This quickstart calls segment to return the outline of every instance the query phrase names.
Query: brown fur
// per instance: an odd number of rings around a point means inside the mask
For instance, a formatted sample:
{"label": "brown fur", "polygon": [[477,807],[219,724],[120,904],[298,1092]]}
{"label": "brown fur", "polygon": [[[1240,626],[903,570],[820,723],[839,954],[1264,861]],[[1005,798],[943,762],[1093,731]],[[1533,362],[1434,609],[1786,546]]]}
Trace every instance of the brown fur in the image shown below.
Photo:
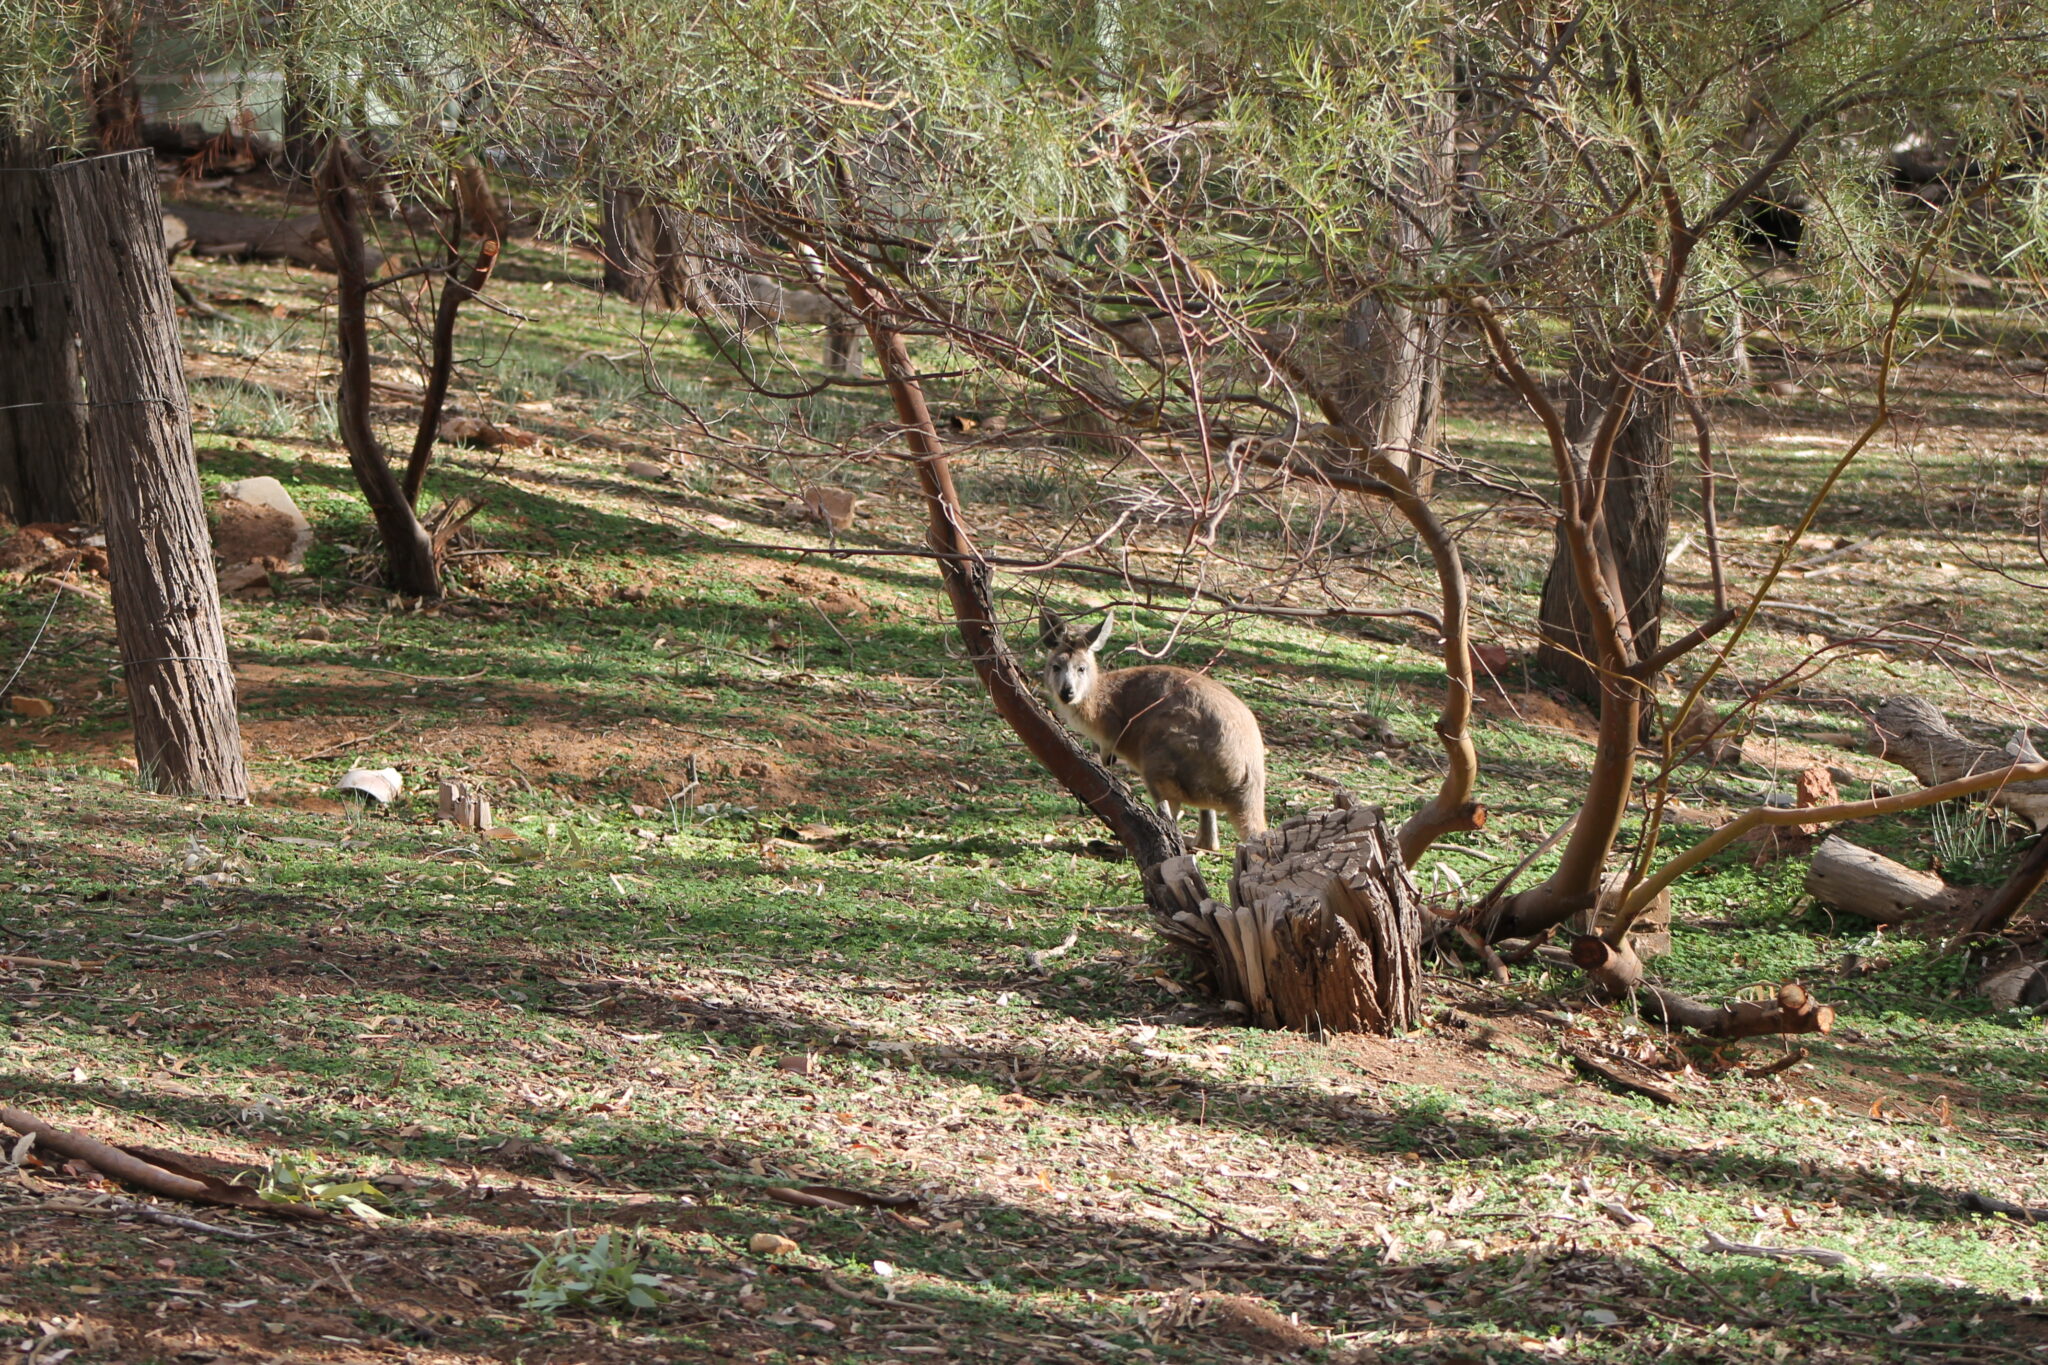
{"label": "brown fur", "polygon": [[1214,812],[1222,812],[1244,839],[1265,829],[1265,770],[1263,741],[1255,716],[1226,686],[1202,674],[1167,665],[1103,671],[1095,658],[1113,623],[1107,615],[1099,628],[1087,633],[1068,631],[1050,612],[1043,614],[1043,643],[1048,652],[1042,680],[1055,711],[1064,721],[1136,770],[1154,799],[1174,816],[1185,806],[1203,811],[1201,848],[1217,848]]}

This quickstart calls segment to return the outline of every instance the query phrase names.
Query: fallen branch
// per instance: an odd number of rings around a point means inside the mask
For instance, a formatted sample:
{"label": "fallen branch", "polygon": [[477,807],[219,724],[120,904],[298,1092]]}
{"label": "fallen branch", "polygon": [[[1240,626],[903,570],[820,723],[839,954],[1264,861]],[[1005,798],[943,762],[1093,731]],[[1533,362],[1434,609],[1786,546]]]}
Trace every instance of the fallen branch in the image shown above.
{"label": "fallen branch", "polygon": [[2030,904],[2048,881],[2048,834],[2036,840],[2033,847],[2000,885],[1991,891],[1964,930],[1961,937],[1990,936],[2002,933],[2011,919]]}
{"label": "fallen branch", "polygon": [[0,1105],[0,1122],[18,1133],[35,1136],[38,1147],[85,1162],[104,1175],[165,1198],[258,1211],[282,1217],[315,1221],[332,1221],[331,1216],[315,1208],[265,1200],[255,1189],[232,1184],[192,1170],[175,1170],[88,1136],[55,1127],[24,1110]]}
{"label": "fallen branch", "polygon": [[102,1203],[80,1206],[66,1206],[71,1212],[106,1211],[120,1216],[137,1218],[156,1224],[236,1241],[253,1242],[269,1240],[266,1234],[225,1227],[127,1200],[111,1198]]}
{"label": "fallen branch", "polygon": [[1805,1260],[1832,1267],[1839,1267],[1850,1263],[1852,1258],[1845,1253],[1830,1249],[1814,1247],[1785,1248],[1731,1241],[1709,1228],[1703,1230],[1708,1240],[1701,1250],[1708,1252],[1754,1256],[1775,1260]]}
{"label": "fallen branch", "polygon": [[23,955],[0,955],[0,968],[28,968],[59,969],[79,971],[101,970],[108,964],[104,961],[85,961],[77,960],[63,961]]}
{"label": "fallen branch", "polygon": [[1779,1074],[1809,1057],[1808,1049],[1798,1048],[1767,1064],[1758,1067],[1741,1069],[1740,1074],[1746,1079],[1763,1079]]}
{"label": "fallen branch", "polygon": [[1582,1049],[1574,1047],[1568,1050],[1574,1065],[1581,1071],[1625,1091],[1643,1096],[1663,1106],[1674,1107],[1680,1104],[1677,1096],[1667,1089],[1632,1076],[1618,1067]]}
{"label": "fallen branch", "polygon": [[1876,799],[1808,808],[1756,807],[1728,822],[1639,882],[1628,896],[1616,923],[1625,925],[1653,903],[1656,896],[1678,878],[1759,825],[1832,824],[1919,809],[1945,800],[1974,795],[2020,782],[2036,782],[2048,778],[2048,762],[2012,765],[1909,792]]}
{"label": "fallen branch", "polygon": [[1070,930],[1065,938],[1055,947],[1030,952],[1027,957],[1027,965],[1032,970],[1042,970],[1049,961],[1064,955],[1074,947],[1078,938],[1078,926]]}
{"label": "fallen branch", "polygon": [[2027,1223],[2048,1223],[2048,1207],[2028,1206],[1994,1198],[1977,1192],[1971,1192],[1964,1195],[1959,1204],[1965,1211],[1993,1216],[2003,1216]]}
{"label": "fallen branch", "polygon": [[1834,1009],[1815,1000],[1803,987],[1793,982],[1782,986],[1772,1001],[1742,1001],[1720,1006],[1705,1004],[1643,981],[1641,962],[1626,941],[1618,946],[1590,933],[1573,940],[1570,959],[1585,972],[1589,982],[1608,1000],[1623,1000],[1634,996],[1642,1016],[1670,1027],[1684,1027],[1707,1037],[1729,1040],[1768,1034],[1828,1033],[1833,1025]]}

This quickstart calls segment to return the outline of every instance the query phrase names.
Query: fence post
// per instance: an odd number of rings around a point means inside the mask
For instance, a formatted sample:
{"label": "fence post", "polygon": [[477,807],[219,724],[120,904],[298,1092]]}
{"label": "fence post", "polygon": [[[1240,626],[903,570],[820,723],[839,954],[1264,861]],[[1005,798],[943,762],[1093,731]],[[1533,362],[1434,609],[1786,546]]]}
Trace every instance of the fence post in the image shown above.
{"label": "fence post", "polygon": [[83,352],[88,407],[87,442],[105,528],[115,617],[140,777],[149,790],[245,801],[248,788],[209,535],[198,477],[153,153],[137,151],[64,163],[52,171]]}

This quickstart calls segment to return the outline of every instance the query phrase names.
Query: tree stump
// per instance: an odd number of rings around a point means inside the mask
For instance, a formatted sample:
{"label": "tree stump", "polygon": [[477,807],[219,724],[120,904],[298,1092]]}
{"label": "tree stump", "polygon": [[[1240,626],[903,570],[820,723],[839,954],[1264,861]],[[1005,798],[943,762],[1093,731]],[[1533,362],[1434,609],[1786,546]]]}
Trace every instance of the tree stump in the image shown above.
{"label": "tree stump", "polygon": [[1387,1035],[1412,1027],[1421,1016],[1421,900],[1403,867],[1394,833],[1377,809],[1340,796],[1338,808],[1298,817],[1241,844],[1232,879],[1230,905],[1199,894],[1191,856],[1167,860],[1151,871],[1152,903],[1172,909],[1165,931],[1209,973],[1215,993],[1264,1027]]}

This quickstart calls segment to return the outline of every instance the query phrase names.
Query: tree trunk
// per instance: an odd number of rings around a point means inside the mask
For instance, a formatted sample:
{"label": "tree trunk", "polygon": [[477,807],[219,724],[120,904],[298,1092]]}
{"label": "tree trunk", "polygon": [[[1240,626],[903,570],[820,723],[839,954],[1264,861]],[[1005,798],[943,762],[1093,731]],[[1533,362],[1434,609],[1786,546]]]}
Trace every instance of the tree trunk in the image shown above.
{"label": "tree trunk", "polygon": [[889,326],[875,289],[852,264],[835,258],[831,266],[843,279],[866,328],[910,450],[928,516],[928,541],[964,647],[998,714],[1042,765],[1117,836],[1141,871],[1148,903],[1169,938],[1182,941],[1171,925],[1175,912],[1206,899],[1207,890],[1194,859],[1185,855],[1179,827],[1137,796],[1049,714],[1002,638],[993,607],[990,569],[978,560],[944,450],[902,335]]}
{"label": "tree trunk", "polygon": [[[1616,595],[1626,613],[1637,658],[1648,658],[1656,652],[1663,604],[1664,564],[1672,491],[1670,439],[1675,400],[1668,388],[1637,386],[1615,442],[1603,499],[1601,526],[1612,548],[1617,577]],[[1542,596],[1537,664],[1560,680],[1567,691],[1594,706],[1601,703],[1601,683],[1584,600],[1561,526]],[[1573,442],[1589,441],[1601,415],[1599,378],[1584,368],[1573,376],[1568,415]]]}
{"label": "tree trunk", "polygon": [[279,156],[271,165],[272,173],[289,186],[302,188],[310,185],[317,170],[321,149],[321,139],[313,105],[305,96],[305,77],[286,71],[281,116],[283,138]]}
{"label": "tree trunk", "polygon": [[[1880,704],[1870,722],[1872,749],[1878,756],[1911,772],[1925,786],[1937,785],[1979,773],[1994,772],[2028,757],[2027,749],[2017,741],[2007,749],[1997,749],[1968,739],[1955,729],[1936,706],[1916,697],[1897,697]],[[2037,831],[2048,830],[2048,781],[2017,782],[1996,790],[1990,798],[1992,805],[2028,821]]]}
{"label": "tree trunk", "polygon": [[1428,291],[1424,265],[1450,228],[1457,173],[1455,119],[1447,89],[1430,92],[1411,101],[1414,155],[1404,176],[1385,193],[1391,207],[1389,288],[1360,298],[1347,310],[1339,337],[1339,354],[1345,359],[1334,391],[1348,426],[1373,440],[1375,448],[1399,467],[1424,497],[1432,490],[1442,386],[1442,352],[1448,330],[1449,306]]}
{"label": "tree trunk", "polygon": [[743,243],[711,220],[653,200],[638,191],[614,188],[603,195],[600,238],[605,290],[644,305],[692,311],[701,317],[741,333],[758,325],[751,289],[743,265]]}
{"label": "tree trunk", "polygon": [[239,801],[247,798],[247,784],[209,536],[191,437],[189,408],[152,154],[140,152],[70,163],[52,173],[81,333],[91,407],[87,438],[104,518],[116,625],[142,782],[154,790]]}
{"label": "tree trunk", "polygon": [[824,367],[829,374],[853,376],[861,374],[861,365],[857,329],[851,320],[841,316],[835,316],[826,323]]}
{"label": "tree trunk", "polygon": [[366,320],[369,279],[361,264],[364,258],[358,199],[350,181],[345,148],[336,138],[322,161],[316,187],[322,218],[337,264],[336,344],[341,367],[337,393],[337,421],[351,467],[376,523],[385,552],[390,585],[403,596],[432,599],[441,596],[437,554],[431,537],[407,497],[372,426],[370,411],[371,367]]}
{"label": "tree trunk", "polygon": [[491,188],[484,167],[475,163],[464,163],[454,170],[454,179],[461,216],[468,231],[483,240],[503,242],[509,234],[509,218],[502,202]]}
{"label": "tree trunk", "polygon": [[0,515],[18,524],[96,521],[97,513],[85,443],[85,412],[58,212],[43,157],[33,154],[20,139],[0,136]]}

